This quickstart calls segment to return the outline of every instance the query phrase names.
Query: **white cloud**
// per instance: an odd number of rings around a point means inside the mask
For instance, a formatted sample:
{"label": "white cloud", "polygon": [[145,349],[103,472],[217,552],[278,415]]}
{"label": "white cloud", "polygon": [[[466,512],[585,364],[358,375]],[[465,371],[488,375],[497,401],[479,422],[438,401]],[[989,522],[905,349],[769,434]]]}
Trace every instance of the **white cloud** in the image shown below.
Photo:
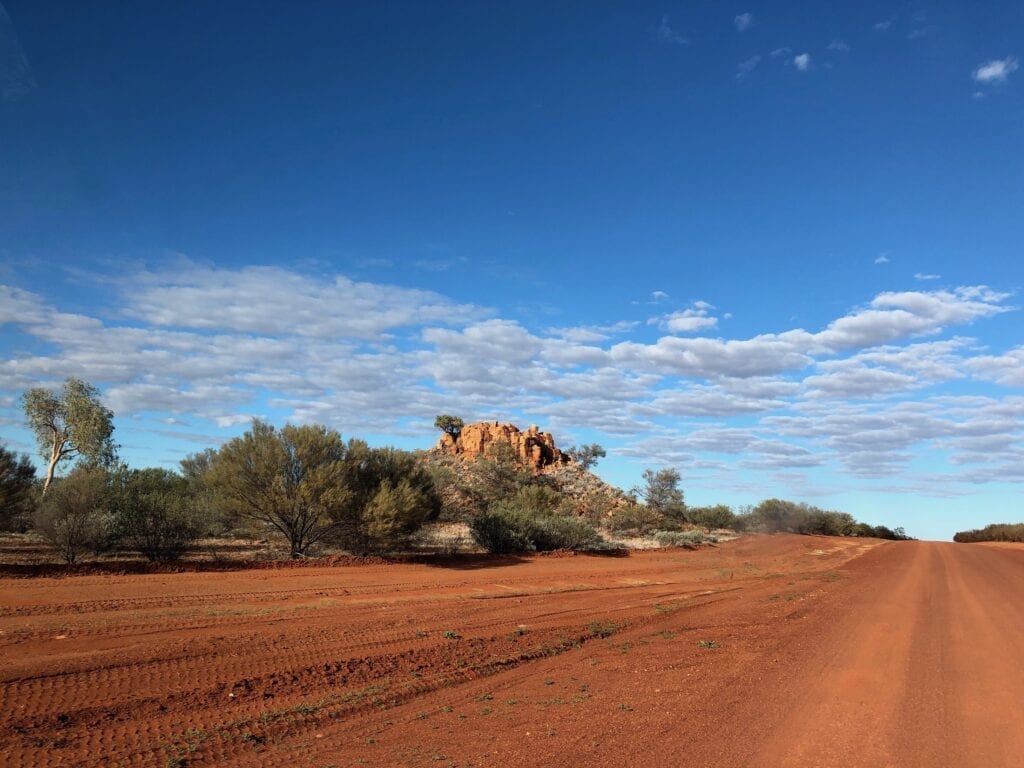
{"label": "white cloud", "polygon": [[1010,311],[1003,303],[1009,294],[995,292],[984,286],[957,288],[951,291],[916,292],[885,292],[875,297],[867,308],[850,314],[833,322],[823,331],[814,335],[814,341],[825,349],[833,351],[874,346],[912,337],[935,333],[952,324],[968,324],[978,319]]}
{"label": "white cloud", "polygon": [[564,339],[570,342],[584,343],[602,341],[612,337],[633,330],[639,323],[635,321],[620,321],[612,324],[600,326],[578,326],[563,328],[551,328],[546,332],[552,336]]}
{"label": "white cloud", "polygon": [[923,273],[919,272],[914,274],[914,279],[920,281],[933,281],[941,279],[941,275],[929,273]]}
{"label": "white cloud", "polygon": [[382,284],[356,282],[342,275],[310,277],[275,267],[248,267],[238,270],[213,269],[193,267],[175,272],[145,273],[133,276],[131,289],[126,291],[126,316],[159,326],[195,329],[217,329],[244,333],[293,335],[320,338],[376,338],[387,331],[432,322],[457,323],[482,316],[484,312],[478,307],[456,304],[436,293]]}
{"label": "white cloud", "polygon": [[890,263],[890,259],[886,253],[882,253],[874,259],[874,264],[886,264]]}
{"label": "white cloud", "polygon": [[654,290],[651,295],[651,299],[652,303],[659,303],[669,298],[669,293],[659,290]]}
{"label": "white cloud", "polygon": [[718,322],[717,318],[709,315],[709,311],[715,307],[704,301],[697,301],[689,308],[664,315],[648,320],[648,324],[657,325],[668,332],[676,334],[684,334],[715,327]]}
{"label": "white cloud", "polygon": [[829,44],[826,49],[827,50],[835,52],[845,53],[850,51],[850,45],[841,39],[833,39]]}
{"label": "white cloud", "polygon": [[969,361],[968,365],[978,377],[1007,386],[1024,387],[1024,347],[1017,347],[1001,355],[978,356]]}
{"label": "white cloud", "polygon": [[737,64],[736,80],[744,80],[755,70],[761,61],[761,56],[755,55]]}
{"label": "white cloud", "polygon": [[811,56],[807,53],[802,53],[797,55],[793,59],[793,63],[797,70],[803,72],[808,71],[811,65]]}
{"label": "white cloud", "polygon": [[992,60],[979,66],[973,71],[972,76],[974,80],[980,83],[987,84],[1002,83],[1006,81],[1010,75],[1018,69],[1018,61],[1016,57],[1012,56],[1008,56],[1004,59],[1000,59]]}
{"label": "white cloud", "polygon": [[885,32],[889,31],[895,22],[897,17],[891,17],[885,20],[875,23],[872,28],[880,32]]}
{"label": "white cloud", "polygon": [[772,50],[769,55],[774,58],[785,57],[792,53],[792,49],[788,47],[781,47]]}
{"label": "white cloud", "polygon": [[748,12],[745,12],[734,17],[733,23],[738,32],[743,32],[751,28],[754,23],[754,15]]}
{"label": "white cloud", "polygon": [[664,15],[661,19],[656,31],[659,39],[664,43],[676,45],[686,45],[689,41],[685,36],[678,32],[670,26],[668,16]]}
{"label": "white cloud", "polygon": [[[27,387],[78,375],[97,384],[120,419],[151,413],[171,426],[187,427],[188,440],[244,425],[253,414],[273,413],[275,419],[324,423],[346,432],[422,435],[436,413],[455,410],[466,418],[508,418],[548,423],[566,431],[589,430],[627,440],[637,459],[685,457],[689,468],[734,483],[738,466],[750,473],[828,464],[860,478],[907,471],[907,456],[934,449],[970,468],[971,482],[1012,461],[1024,419],[1024,397],[951,398],[940,388],[948,382],[992,381],[1007,387],[1024,387],[1024,347],[978,354],[976,341],[944,334],[1011,310],[1007,295],[982,286],[884,292],[813,330],[798,328],[737,338],[699,336],[717,328],[712,305],[703,301],[650,319],[667,332],[652,342],[634,320],[539,330],[433,293],[330,276],[318,279],[283,269],[209,269],[187,265],[179,272],[133,272],[109,284],[122,291],[116,303],[83,315],[64,311],[27,290],[0,286],[0,321],[20,352],[0,362],[0,420],[16,410],[16,396]],[[286,316],[261,317],[246,302]],[[986,458],[990,446],[1007,448]]]}

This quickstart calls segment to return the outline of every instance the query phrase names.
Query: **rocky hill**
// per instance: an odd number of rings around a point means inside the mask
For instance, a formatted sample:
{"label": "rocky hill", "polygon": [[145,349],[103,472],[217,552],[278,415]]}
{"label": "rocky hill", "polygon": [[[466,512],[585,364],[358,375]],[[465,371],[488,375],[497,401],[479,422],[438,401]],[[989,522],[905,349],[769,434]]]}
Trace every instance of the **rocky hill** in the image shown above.
{"label": "rocky hill", "polygon": [[472,461],[481,456],[488,456],[493,446],[503,443],[510,445],[518,463],[538,473],[548,467],[570,464],[572,459],[556,447],[552,435],[542,431],[534,424],[524,433],[514,424],[494,421],[466,424],[455,438],[446,432],[432,452],[459,457],[466,461]]}
{"label": "rocky hill", "polygon": [[455,481],[441,492],[452,508],[469,506],[465,487],[471,486],[477,459],[492,459],[504,452],[533,477],[532,483],[550,486],[573,502],[581,514],[592,514],[600,509],[599,517],[631,504],[631,500],[623,491],[608,484],[592,473],[579,466],[568,454],[557,447],[551,434],[532,426],[524,432],[512,423],[489,421],[465,425],[456,437],[444,433],[436,446],[425,453],[428,463],[443,469]]}

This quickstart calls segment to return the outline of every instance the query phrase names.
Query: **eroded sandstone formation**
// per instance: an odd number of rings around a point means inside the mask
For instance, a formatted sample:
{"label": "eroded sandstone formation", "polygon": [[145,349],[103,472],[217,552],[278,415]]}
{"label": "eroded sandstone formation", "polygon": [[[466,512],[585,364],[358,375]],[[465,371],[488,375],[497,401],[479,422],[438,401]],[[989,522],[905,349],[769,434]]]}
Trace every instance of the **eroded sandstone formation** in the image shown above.
{"label": "eroded sandstone formation", "polygon": [[465,425],[456,439],[445,433],[434,450],[471,461],[482,455],[487,455],[489,449],[496,443],[504,442],[509,444],[518,460],[524,465],[538,471],[551,466],[568,464],[572,461],[568,456],[556,447],[552,435],[541,431],[535,424],[524,432],[513,424],[494,421],[476,423]]}

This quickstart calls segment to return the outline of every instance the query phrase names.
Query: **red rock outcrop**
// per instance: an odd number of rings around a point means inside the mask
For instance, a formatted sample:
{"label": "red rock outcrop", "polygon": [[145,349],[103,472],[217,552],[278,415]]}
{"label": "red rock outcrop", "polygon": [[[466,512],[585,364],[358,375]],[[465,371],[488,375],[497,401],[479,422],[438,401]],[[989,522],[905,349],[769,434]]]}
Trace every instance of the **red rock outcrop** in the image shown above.
{"label": "red rock outcrop", "polygon": [[482,422],[465,425],[457,438],[444,433],[434,451],[460,457],[467,461],[471,461],[482,455],[486,456],[492,445],[503,442],[508,443],[519,461],[524,465],[538,471],[550,466],[568,464],[572,462],[568,455],[557,448],[550,433],[540,431],[536,424],[523,432],[512,423]]}

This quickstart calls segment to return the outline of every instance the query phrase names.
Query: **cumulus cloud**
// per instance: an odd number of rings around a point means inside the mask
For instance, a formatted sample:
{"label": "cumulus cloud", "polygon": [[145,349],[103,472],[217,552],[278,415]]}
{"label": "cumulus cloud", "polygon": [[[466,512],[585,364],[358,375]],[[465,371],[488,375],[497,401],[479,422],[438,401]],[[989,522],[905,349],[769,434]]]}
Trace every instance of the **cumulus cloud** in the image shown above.
{"label": "cumulus cloud", "polygon": [[751,28],[754,24],[754,17],[752,13],[746,12],[735,16],[733,22],[735,27],[739,32],[743,32]]}
{"label": "cumulus cloud", "polygon": [[395,329],[433,322],[459,323],[482,316],[480,307],[456,304],[438,294],[427,291],[373,283],[360,283],[341,275],[312,277],[274,267],[247,267],[240,270],[211,269],[196,266],[173,272],[145,273],[133,276],[131,290],[126,291],[125,315],[153,325],[180,328],[225,330],[244,333],[297,335],[321,338],[374,338]]}
{"label": "cumulus cloud", "polygon": [[996,59],[980,65],[973,71],[972,76],[975,81],[985,84],[993,84],[1005,82],[1011,74],[1017,70],[1019,65],[1017,58],[1013,56],[1008,56],[1004,59]]}
{"label": "cumulus cloud", "polygon": [[793,64],[798,71],[805,72],[809,70],[811,65],[811,56],[807,53],[802,53],[797,55],[793,59]]}
{"label": "cumulus cloud", "polygon": [[883,253],[878,256],[874,259],[874,264],[887,264],[891,262],[887,254]]}
{"label": "cumulus cloud", "polygon": [[[177,271],[140,271],[109,281],[116,302],[87,314],[69,312],[24,289],[0,285],[0,322],[20,351],[0,361],[0,420],[16,412],[16,396],[26,388],[76,375],[98,384],[119,418],[150,414],[168,427],[188,427],[180,439],[219,439],[223,430],[238,430],[254,415],[328,424],[345,432],[424,436],[437,412],[453,411],[467,418],[506,418],[542,422],[566,431],[588,430],[625,443],[626,455],[645,462],[677,460],[706,476],[734,483],[737,468],[771,473],[829,464],[857,477],[878,477],[907,468],[907,458],[923,448],[941,450],[976,474],[1007,463],[1024,419],[1024,397],[949,398],[940,388],[950,381],[986,380],[1007,387],[1024,387],[1024,347],[980,352],[977,341],[948,334],[1010,310],[1008,295],[983,286],[884,292],[815,329],[797,328],[736,338],[718,337],[713,305],[703,301],[651,318],[647,326],[634,320],[539,329],[430,292],[356,280],[342,275],[312,276],[279,268],[214,269],[187,264]],[[988,446],[1004,446],[1006,452],[983,459]],[[651,326],[663,329],[660,338],[646,339]]]}
{"label": "cumulus cloud", "polygon": [[991,355],[977,356],[969,360],[967,364],[974,374],[980,378],[998,383],[1007,386],[1024,387],[1024,347],[1017,347],[1001,355]]}
{"label": "cumulus cloud", "polygon": [[993,316],[1011,310],[1003,304],[1009,295],[993,291],[985,286],[955,288],[951,291],[922,292],[918,291],[888,292],[877,295],[867,308],[852,313],[829,324],[827,328],[814,336],[814,341],[825,349],[833,351],[886,344],[899,339],[935,333],[952,324],[969,324],[981,318]]}
{"label": "cumulus cloud", "polygon": [[705,301],[696,301],[689,308],[650,319],[647,324],[656,325],[673,334],[685,334],[715,327],[718,322],[717,318],[709,315],[709,311],[715,307]]}

